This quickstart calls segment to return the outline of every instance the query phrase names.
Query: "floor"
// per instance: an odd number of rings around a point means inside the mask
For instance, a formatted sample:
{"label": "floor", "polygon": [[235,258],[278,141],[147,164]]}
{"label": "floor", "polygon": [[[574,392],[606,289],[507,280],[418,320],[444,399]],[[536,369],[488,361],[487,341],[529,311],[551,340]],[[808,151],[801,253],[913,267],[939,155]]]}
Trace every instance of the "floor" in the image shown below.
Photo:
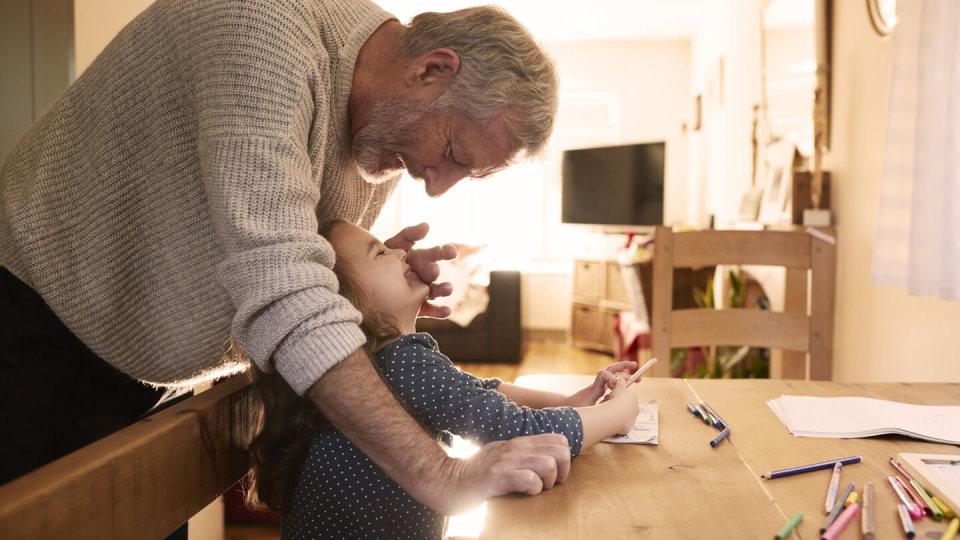
{"label": "floor", "polygon": [[[462,369],[479,377],[497,377],[507,381],[515,380],[518,376],[530,374],[562,373],[575,374],[591,374],[595,373],[613,361],[610,355],[579,349],[559,340],[538,338],[527,340],[523,357],[519,364],[462,363],[457,365]],[[274,524],[227,524],[224,540],[275,540],[279,538],[279,528]]]}

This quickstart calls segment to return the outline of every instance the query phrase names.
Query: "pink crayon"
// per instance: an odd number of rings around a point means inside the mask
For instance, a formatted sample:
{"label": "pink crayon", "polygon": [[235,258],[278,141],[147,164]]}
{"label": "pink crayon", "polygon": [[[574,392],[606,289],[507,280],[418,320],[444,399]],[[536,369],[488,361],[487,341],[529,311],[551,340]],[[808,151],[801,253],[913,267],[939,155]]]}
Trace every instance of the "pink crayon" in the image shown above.
{"label": "pink crayon", "polygon": [[839,536],[850,522],[855,518],[859,511],[859,503],[853,503],[846,508],[821,537],[821,540],[833,540]]}

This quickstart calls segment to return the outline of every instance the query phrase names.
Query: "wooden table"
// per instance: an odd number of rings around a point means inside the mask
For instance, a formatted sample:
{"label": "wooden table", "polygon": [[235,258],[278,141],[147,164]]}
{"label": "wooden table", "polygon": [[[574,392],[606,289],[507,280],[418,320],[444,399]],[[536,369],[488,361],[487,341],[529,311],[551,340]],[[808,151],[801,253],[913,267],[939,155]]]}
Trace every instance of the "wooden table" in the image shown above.
{"label": "wooden table", "polygon": [[[878,538],[904,538],[896,513],[896,499],[885,477],[893,472],[887,459],[899,452],[960,453],[956,447],[897,437],[846,440],[793,437],[765,403],[783,394],[823,396],[865,396],[922,404],[960,404],[960,384],[844,384],[825,382],[763,380],[705,380],[647,379],[631,388],[641,400],[657,399],[659,406],[659,446],[597,444],[583,453],[574,463],[568,481],[535,497],[513,496],[490,500],[482,538],[654,538],[658,539],[709,538],[772,538],[789,517],[802,510],[805,516],[798,530],[802,539],[819,538],[818,530],[825,518],[823,505],[831,471],[826,470],[773,480],[761,480],[759,475],[770,470],[852,455],[862,455],[863,462],[843,468],[841,488],[853,480],[859,492],[868,480],[875,485]],[[684,403],[695,401],[694,392],[716,409],[733,428],[729,439],[714,449],[707,443],[718,432],[690,415]],[[579,376],[533,376],[520,383],[564,392],[580,388],[594,378]],[[919,539],[930,531],[943,531],[947,524],[926,518],[916,523]],[[861,538],[859,518],[846,529],[841,539]]]}

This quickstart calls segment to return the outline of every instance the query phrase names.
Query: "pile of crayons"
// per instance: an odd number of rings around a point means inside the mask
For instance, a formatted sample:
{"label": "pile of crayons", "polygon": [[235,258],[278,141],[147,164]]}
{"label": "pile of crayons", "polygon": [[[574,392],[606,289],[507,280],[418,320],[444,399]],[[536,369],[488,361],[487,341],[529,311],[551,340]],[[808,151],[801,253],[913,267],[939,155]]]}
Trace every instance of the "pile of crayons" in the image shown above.
{"label": "pile of crayons", "polygon": [[721,432],[709,441],[710,446],[715,448],[725,439],[730,435],[730,427],[706,402],[702,401],[696,405],[688,403],[687,408],[690,413],[699,418],[705,423],[712,426]]}
{"label": "pile of crayons", "polygon": [[955,538],[960,527],[960,518],[942,501],[936,496],[928,493],[915,478],[891,457],[889,463],[898,474],[888,475],[887,480],[899,500],[898,509],[901,522],[905,533],[908,538],[914,538],[915,530],[912,521],[921,519],[925,516],[929,516],[939,522],[946,518],[951,520],[941,539],[951,539]]}
{"label": "pile of crayons", "polygon": [[[838,497],[841,473],[844,466],[861,462],[859,455],[779,470],[761,475],[763,479],[772,479],[825,469],[833,469],[824,505],[827,518],[819,530],[822,540],[833,540],[839,536],[860,511],[862,503],[861,527],[863,538],[873,540],[876,536],[874,510],[875,503],[874,484],[867,482],[863,490],[862,501],[855,489],[855,484],[851,481]],[[952,519],[940,540],[953,540],[957,535],[960,524],[960,518],[940,499],[929,494],[912,476],[891,457],[890,464],[899,474],[887,476],[887,480],[899,500],[898,515],[905,537],[912,539],[917,534],[913,522],[927,515],[938,521]],[[804,517],[800,511],[788,521],[775,536],[775,540],[787,539]]]}

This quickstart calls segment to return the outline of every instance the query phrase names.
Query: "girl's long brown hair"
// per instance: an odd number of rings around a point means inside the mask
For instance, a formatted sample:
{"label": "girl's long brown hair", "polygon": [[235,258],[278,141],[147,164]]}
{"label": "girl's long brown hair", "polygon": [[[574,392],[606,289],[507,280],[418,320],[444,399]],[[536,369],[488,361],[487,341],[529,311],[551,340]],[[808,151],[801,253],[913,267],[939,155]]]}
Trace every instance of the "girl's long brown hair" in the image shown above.
{"label": "girl's long brown hair", "polygon": [[[299,472],[308,455],[313,436],[333,428],[323,415],[307,397],[298,395],[275,370],[264,372],[251,363],[254,376],[254,394],[258,398],[254,436],[248,450],[252,468],[246,493],[248,507],[268,508],[281,514],[287,509],[297,483]],[[372,354],[400,335],[395,324],[386,316],[370,308],[366,295],[349,265],[338,257],[333,269],[339,281],[339,294],[348,299],[363,315],[361,327],[367,337],[366,350]],[[335,219],[320,226],[320,234],[327,239],[335,226],[347,222]],[[227,354],[243,355],[242,350],[231,337]]]}

